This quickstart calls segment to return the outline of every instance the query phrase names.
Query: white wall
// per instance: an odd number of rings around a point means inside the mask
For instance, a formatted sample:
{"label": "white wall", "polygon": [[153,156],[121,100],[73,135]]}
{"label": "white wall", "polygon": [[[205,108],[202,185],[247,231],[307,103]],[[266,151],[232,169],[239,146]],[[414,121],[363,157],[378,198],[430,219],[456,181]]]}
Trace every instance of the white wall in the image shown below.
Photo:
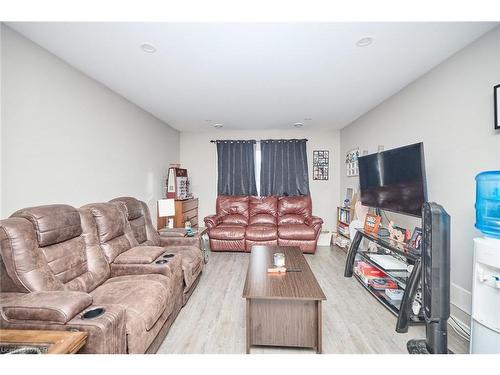
{"label": "white wall", "polygon": [[[217,130],[206,132],[181,132],[181,165],[188,169],[188,174],[192,179],[194,195],[199,198],[199,218],[201,223],[205,216],[215,213],[215,206],[217,191],[216,145],[209,140],[224,139],[264,139],[293,138],[308,138],[307,147],[310,190],[313,203],[313,213],[325,220],[324,230],[332,230],[335,224],[336,206],[339,201],[339,168],[338,164],[340,144],[339,143],[339,131],[323,130],[299,130],[293,128],[289,130],[264,130],[258,131],[228,130]],[[312,180],[312,158],[313,150],[330,150],[330,177],[328,181]]]}
{"label": "white wall", "polygon": [[28,206],[55,203],[66,203],[77,206],[92,202],[103,201],[122,195],[130,195],[147,201],[153,213],[156,212],[156,200],[162,196],[164,181],[169,163],[179,161],[179,133],[162,122],[102,85],[76,70],[61,60],[2,24],[2,102],[2,170],[1,177],[2,199],[2,217],[6,217],[16,210]]}
{"label": "white wall", "polygon": [[[377,145],[383,145],[387,149],[420,141],[424,142],[429,199],[442,204],[451,216],[452,226],[451,261],[452,303],[470,314],[470,296],[472,272],[473,238],[480,234],[474,229],[475,175],[482,171],[500,169],[500,133],[494,131],[493,86],[500,83],[500,27],[497,27],[377,107],[341,130],[341,159],[349,149],[358,147],[371,153],[377,151]],[[344,170],[341,174],[341,191],[350,186],[358,186],[358,179],[346,177]],[[411,221],[414,226],[418,221]]]}

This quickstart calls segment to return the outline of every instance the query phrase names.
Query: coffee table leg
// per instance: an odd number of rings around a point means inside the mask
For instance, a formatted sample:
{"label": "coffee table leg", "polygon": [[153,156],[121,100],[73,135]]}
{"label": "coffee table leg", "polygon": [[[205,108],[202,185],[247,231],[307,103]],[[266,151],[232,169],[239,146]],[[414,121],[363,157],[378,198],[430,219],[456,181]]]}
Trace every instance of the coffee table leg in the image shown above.
{"label": "coffee table leg", "polygon": [[203,233],[200,237],[200,245],[202,253],[204,258],[204,262],[205,264],[208,263],[208,239],[205,237],[207,236],[206,233]]}
{"label": "coffee table leg", "polygon": [[250,354],[251,338],[251,326],[250,299],[247,298],[246,301],[246,354]]}
{"label": "coffee table leg", "polygon": [[317,323],[318,325],[317,330],[318,328],[317,335],[317,353],[320,354],[322,353],[322,312],[321,307],[322,309],[322,305],[321,301],[317,301]]}

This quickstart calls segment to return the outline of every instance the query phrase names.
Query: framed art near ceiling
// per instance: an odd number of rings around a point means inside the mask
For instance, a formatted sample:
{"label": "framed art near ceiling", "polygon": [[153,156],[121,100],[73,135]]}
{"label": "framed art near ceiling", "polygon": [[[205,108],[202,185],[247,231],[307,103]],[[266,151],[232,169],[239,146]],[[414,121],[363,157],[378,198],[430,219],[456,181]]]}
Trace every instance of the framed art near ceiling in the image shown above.
{"label": "framed art near ceiling", "polygon": [[358,164],[358,158],[360,155],[359,148],[357,148],[349,151],[346,156],[346,162],[345,160],[346,168],[346,174],[348,177],[357,176],[359,175]]}
{"label": "framed art near ceiling", "polygon": [[313,180],[328,180],[329,176],[329,150],[313,150]]}
{"label": "framed art near ceiling", "polygon": [[500,129],[500,84],[494,87],[494,101],[495,125],[495,129]]}

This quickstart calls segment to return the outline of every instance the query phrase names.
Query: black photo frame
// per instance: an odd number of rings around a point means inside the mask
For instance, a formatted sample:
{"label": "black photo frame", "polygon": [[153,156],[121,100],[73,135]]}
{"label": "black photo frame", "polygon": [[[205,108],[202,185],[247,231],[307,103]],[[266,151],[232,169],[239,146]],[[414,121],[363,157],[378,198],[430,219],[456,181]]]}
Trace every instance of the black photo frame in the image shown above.
{"label": "black photo frame", "polygon": [[313,150],[313,180],[329,180],[329,150]]}
{"label": "black photo frame", "polygon": [[500,84],[495,86],[494,87],[494,109],[495,117],[495,129],[500,129],[500,102],[499,98],[500,94],[499,95],[500,88]]}

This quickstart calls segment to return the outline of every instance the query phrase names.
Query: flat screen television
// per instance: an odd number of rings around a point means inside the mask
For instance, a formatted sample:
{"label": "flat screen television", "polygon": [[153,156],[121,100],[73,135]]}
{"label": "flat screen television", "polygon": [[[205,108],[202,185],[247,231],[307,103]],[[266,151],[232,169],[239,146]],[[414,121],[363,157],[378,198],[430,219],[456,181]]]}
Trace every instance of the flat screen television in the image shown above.
{"label": "flat screen television", "polygon": [[424,154],[423,142],[393,149],[378,153],[359,157],[360,199],[363,205],[420,217],[423,203],[427,200]]}

